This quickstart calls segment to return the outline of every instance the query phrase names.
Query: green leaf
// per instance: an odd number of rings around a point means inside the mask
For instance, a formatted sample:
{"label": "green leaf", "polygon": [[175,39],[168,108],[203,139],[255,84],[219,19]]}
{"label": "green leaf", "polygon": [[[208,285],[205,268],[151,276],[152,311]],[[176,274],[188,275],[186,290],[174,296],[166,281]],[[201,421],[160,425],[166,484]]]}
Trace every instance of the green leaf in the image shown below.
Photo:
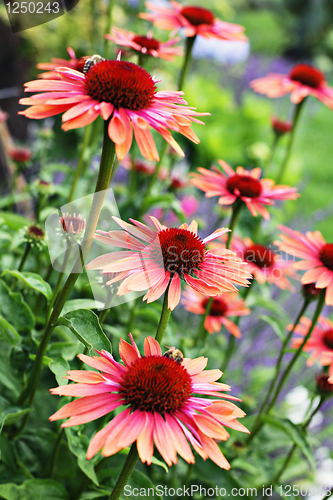
{"label": "green leaf", "polygon": [[31,331],[34,326],[34,317],[30,308],[24,301],[21,294],[12,292],[3,280],[0,280],[0,314],[18,331]]}
{"label": "green leaf", "polygon": [[43,294],[49,301],[52,295],[52,290],[49,284],[42,279],[40,275],[35,273],[29,272],[20,272],[15,270],[11,271],[7,270],[2,273],[2,276],[8,274],[19,280],[23,282],[25,286]]}
{"label": "green leaf", "polygon": [[14,346],[20,343],[21,341],[21,337],[12,325],[10,325],[6,319],[1,316],[0,317],[0,341],[4,341]]}
{"label": "green leaf", "polygon": [[10,229],[14,230],[18,230],[26,226],[32,225],[32,221],[20,215],[11,213],[9,212],[0,212],[0,217],[8,227]]}
{"label": "green leaf", "polygon": [[262,420],[268,424],[282,431],[289,436],[295,445],[300,448],[302,452],[307,459],[313,471],[315,470],[315,463],[311,448],[308,442],[307,436],[301,425],[297,425],[293,423],[288,419],[284,419],[267,415],[262,416]]}
{"label": "green leaf", "polygon": [[30,412],[32,408],[13,407],[9,407],[0,414],[0,434],[2,431],[2,429],[4,425],[10,425],[15,423],[24,415]]}
{"label": "green leaf", "polygon": [[162,496],[157,494],[157,492],[156,488],[149,477],[143,473],[137,470],[134,470],[130,479],[130,483],[133,489],[134,487],[139,488],[144,488],[147,492],[148,488],[152,488],[156,491],[156,495],[155,497],[161,500],[162,500]]}
{"label": "green leaf", "polygon": [[65,430],[68,442],[68,445],[71,451],[77,458],[77,462],[79,467],[84,473],[88,477],[98,486],[99,484],[95,471],[93,462],[87,460],[86,455],[89,443],[88,437],[80,433],[80,430],[75,432],[75,429],[66,427]]}
{"label": "green leaf", "polygon": [[62,315],[66,315],[68,312],[80,309],[86,309],[103,308],[104,304],[103,302],[92,300],[94,299],[75,299],[71,300],[68,300],[65,305],[62,311]]}
{"label": "green leaf", "polygon": [[59,482],[49,479],[33,479],[26,481],[21,485],[17,485],[13,483],[9,483],[0,485],[0,496],[6,500],[69,500],[69,496],[64,487]]}
{"label": "green leaf", "polygon": [[13,203],[17,203],[25,201],[31,199],[31,195],[28,193],[25,192],[21,193],[17,193],[5,196],[2,196],[0,200],[0,209],[2,209],[9,206],[9,205],[13,205]]}
{"label": "green leaf", "polygon": [[259,318],[260,319],[267,323],[272,327],[274,331],[283,342],[285,339],[285,334],[286,328],[283,322],[279,319],[273,316],[264,315],[260,315]]}
{"label": "green leaf", "polygon": [[63,378],[66,376],[66,372],[70,370],[70,366],[68,362],[61,356],[59,356],[59,357],[50,361],[49,366],[50,370],[55,374],[56,380],[59,385],[65,385],[68,383],[68,379]]}
{"label": "green leaf", "polygon": [[92,353],[95,349],[100,350],[104,349],[110,353],[112,349],[111,344],[101,327],[97,315],[90,310],[86,309],[78,309],[78,310],[69,312],[66,315],[59,318],[57,325],[67,326],[78,339],[89,349],[89,353]]}
{"label": "green leaf", "polygon": [[168,467],[165,462],[158,459],[154,456],[152,458],[152,463],[163,468],[166,472],[167,474],[169,471]]}
{"label": "green leaf", "polygon": [[12,348],[9,344],[2,342],[0,345],[0,382],[6,387],[13,393],[14,398],[18,397],[22,389],[22,383],[20,379],[13,373],[10,363],[10,356]]}

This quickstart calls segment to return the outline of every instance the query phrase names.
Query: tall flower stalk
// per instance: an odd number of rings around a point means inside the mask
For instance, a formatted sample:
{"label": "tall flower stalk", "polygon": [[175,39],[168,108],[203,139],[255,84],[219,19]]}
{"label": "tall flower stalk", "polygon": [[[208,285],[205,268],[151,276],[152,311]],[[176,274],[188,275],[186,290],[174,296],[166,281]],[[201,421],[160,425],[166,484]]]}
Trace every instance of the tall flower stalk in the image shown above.
{"label": "tall flower stalk", "polygon": [[[22,405],[26,400],[29,406],[32,404],[42,371],[42,362],[45,354],[54,328],[71,291],[80,275],[81,266],[88,254],[91,246],[102,206],[110,181],[115,155],[115,145],[110,139],[108,135],[108,121],[104,122],[104,133],[103,146],[99,172],[92,204],[86,225],[85,238],[81,246],[81,254],[75,262],[71,273],[68,277],[56,301],[49,319],[39,346],[27,386],[20,396],[17,403]],[[24,420],[21,428],[23,428],[28,418],[28,413]]]}
{"label": "tall flower stalk", "polygon": [[[286,381],[296,362],[300,356],[302,352],[303,348],[310,337],[313,330],[317,322],[325,303],[325,294],[326,290],[324,288],[320,294],[315,311],[313,316],[311,325],[308,331],[299,347],[296,351],[283,372],[270,402],[259,416],[257,420],[257,424],[253,430],[247,442],[248,445],[263,427],[264,423],[261,419],[261,415],[267,415],[273,408]],[[293,328],[296,329],[296,323]]]}
{"label": "tall flower stalk", "polygon": [[282,182],[284,176],[288,165],[291,154],[295,136],[295,133],[302,109],[306,99],[303,99],[302,101],[295,105],[294,110],[292,121],[292,128],[290,134],[288,143],[285,156],[280,168],[280,170],[276,181],[278,184]]}

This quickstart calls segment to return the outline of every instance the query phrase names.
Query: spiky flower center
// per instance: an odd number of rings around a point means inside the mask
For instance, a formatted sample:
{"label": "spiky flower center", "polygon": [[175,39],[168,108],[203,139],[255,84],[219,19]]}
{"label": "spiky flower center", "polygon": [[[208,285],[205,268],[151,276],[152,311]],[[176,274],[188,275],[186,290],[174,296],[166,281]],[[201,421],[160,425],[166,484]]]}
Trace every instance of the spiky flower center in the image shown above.
{"label": "spiky flower center", "polygon": [[106,60],[98,63],[92,66],[86,75],[84,86],[88,95],[99,102],[108,102],[114,105],[116,109],[123,108],[135,111],[147,108],[151,105],[154,99],[156,88],[153,79],[149,73],[139,66],[131,62],[111,60]]}
{"label": "spiky flower center", "polygon": [[325,78],[322,72],[315,68],[307,64],[298,64],[290,71],[289,78],[292,80],[297,81],[305,85],[315,89],[320,88],[321,84],[325,82]]}
{"label": "spiky flower center", "polygon": [[328,243],[323,246],[319,254],[319,257],[321,261],[329,270],[333,271],[333,243]]}
{"label": "spiky flower center", "polygon": [[234,175],[227,180],[226,186],[230,193],[235,194],[236,188],[240,192],[241,196],[252,198],[259,197],[262,191],[262,187],[260,181],[250,176],[240,175]]}
{"label": "spiky flower center", "polygon": [[323,341],[326,347],[329,349],[333,350],[333,329],[328,329],[330,330],[325,331],[323,337]]}
{"label": "spiky flower center", "polygon": [[77,234],[82,232],[85,228],[86,222],[84,218],[83,220],[80,214],[77,217],[75,213],[73,215],[66,213],[60,218],[60,224],[64,231],[67,233]]}
{"label": "spiky flower center", "polygon": [[[228,305],[225,300],[221,297],[214,297],[212,303],[209,314],[211,316],[218,317],[225,316],[227,311],[228,311]],[[204,308],[205,309],[206,309],[209,299],[207,298],[205,299],[204,299],[202,304]]]}
{"label": "spiky flower center", "polygon": [[188,6],[183,8],[180,12],[182,16],[186,18],[193,26],[198,26],[203,24],[210,25],[214,24],[214,14],[209,10],[201,7],[193,6]]}
{"label": "spiky flower center", "polygon": [[275,133],[279,135],[283,135],[291,131],[292,129],[292,123],[290,122],[281,120],[277,118],[273,117],[272,120],[272,126]]}
{"label": "spiky flower center", "polygon": [[144,36],[136,36],[133,38],[133,42],[148,50],[158,50],[160,45],[159,41],[153,38],[149,38]]}
{"label": "spiky flower center", "polygon": [[151,247],[152,257],[160,266],[164,265],[165,271],[172,273],[176,273],[182,277],[185,273],[190,274],[194,271],[200,269],[200,264],[204,261],[205,255],[205,245],[201,239],[195,234],[185,229],[169,228],[158,233],[158,237],[153,243]]}
{"label": "spiky flower center", "polygon": [[33,238],[33,239],[42,240],[44,239],[45,234],[44,230],[40,227],[36,225],[32,225],[28,227],[27,232],[27,236]]}
{"label": "spiky flower center", "polygon": [[253,244],[246,249],[244,255],[244,260],[250,263],[254,264],[261,269],[270,267],[274,264],[275,260],[275,254],[272,250],[265,246],[257,244]]}
{"label": "spiky flower center", "polygon": [[31,158],[31,152],[29,148],[23,147],[17,147],[9,151],[9,154],[12,159],[18,163],[27,163]]}
{"label": "spiky flower center", "polygon": [[119,392],[124,398],[126,404],[130,405],[135,410],[157,412],[161,414],[172,413],[179,411],[191,395],[192,389],[191,377],[185,368],[174,360],[170,358],[162,356],[147,356],[139,359],[132,363],[126,372],[122,380]]}

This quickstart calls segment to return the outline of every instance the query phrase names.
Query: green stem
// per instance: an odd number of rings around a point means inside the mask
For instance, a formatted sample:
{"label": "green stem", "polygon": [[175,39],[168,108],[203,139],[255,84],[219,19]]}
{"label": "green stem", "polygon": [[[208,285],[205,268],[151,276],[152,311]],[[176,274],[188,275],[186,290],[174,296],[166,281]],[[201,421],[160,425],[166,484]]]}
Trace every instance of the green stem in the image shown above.
{"label": "green stem", "polygon": [[229,249],[231,244],[232,239],[235,227],[237,223],[239,215],[241,211],[243,204],[244,203],[237,199],[233,206],[232,213],[229,225],[229,229],[231,230],[228,234],[228,239],[226,244],[226,248]]}
{"label": "green stem", "polygon": [[[284,462],[279,470],[271,482],[272,486],[278,483],[283,473],[286,469],[294,453],[297,448],[297,444],[294,444],[286,457]],[[306,418],[303,423],[302,426],[303,431],[305,431],[306,430],[315,414],[317,413],[324,402],[326,398],[322,396],[318,404],[312,412]],[[263,496],[262,500],[264,500],[268,497],[266,496],[267,495]],[[311,407],[312,402],[311,400],[310,407]]]}
{"label": "green stem", "polygon": [[196,347],[200,339],[202,339],[202,340],[201,344],[204,345],[206,339],[207,333],[207,331],[204,325],[205,325],[206,318],[207,318],[210,312],[213,302],[213,297],[210,297],[206,305],[206,307],[205,312],[199,325],[197,335],[194,340],[194,347]]}
{"label": "green stem", "polygon": [[55,445],[52,456],[51,463],[50,474],[50,478],[53,479],[55,470],[55,467],[62,439],[64,435],[65,429],[63,428],[61,428],[58,433],[57,439]]}
{"label": "green stem", "polygon": [[[108,132],[108,122],[104,121],[104,132],[103,147],[99,172],[94,195],[86,226],[85,237],[81,247],[81,254],[77,259],[74,265],[71,273],[68,277],[57,299],[41,340],[27,386],[19,398],[17,404],[21,406],[28,398],[28,405],[32,404],[42,371],[43,358],[47,349],[51,335],[63,308],[69,295],[81,273],[81,261],[86,259],[91,246],[101,210],[107,190],[109,186],[115,155],[115,144],[109,139]],[[24,426],[28,417],[28,413],[25,419]]]}
{"label": "green stem", "polygon": [[196,34],[195,36],[186,38],[185,50],[185,54],[183,64],[179,78],[178,89],[178,90],[182,90],[184,85],[185,80],[190,64],[192,52],[193,47],[196,39]]}
{"label": "green stem", "polygon": [[[114,4],[115,4],[115,0],[109,0],[108,11],[108,15],[107,17],[108,23],[106,31],[107,34],[111,33],[112,26],[113,20],[112,16]],[[104,43],[104,55],[105,59],[108,59],[109,57],[109,52],[108,48],[109,46],[108,42],[110,42],[109,40],[105,38]]]}
{"label": "green stem", "polygon": [[290,133],[289,139],[284,160],[282,163],[278,177],[276,183],[279,184],[281,183],[285,173],[289,160],[291,153],[295,135],[296,127],[299,120],[301,110],[306,99],[306,98],[299,103],[295,105],[292,122],[292,129]]}
{"label": "green stem", "polygon": [[64,259],[61,270],[58,276],[57,282],[52,294],[52,296],[48,305],[47,311],[46,320],[48,320],[50,315],[51,310],[60,290],[64,275],[65,275],[66,270],[67,266],[70,256],[72,247],[70,245],[68,241],[67,242],[67,247],[65,252]]}
{"label": "green stem", "polygon": [[[234,352],[236,345],[236,337],[230,333],[227,347],[221,367],[221,371],[225,372],[228,366]],[[242,295],[242,299],[246,299],[252,288],[254,283],[254,279],[253,278],[250,284],[244,291]],[[238,326],[240,321],[241,316],[237,316],[235,320],[235,325]]]}
{"label": "green stem", "polygon": [[169,288],[169,284],[165,292],[161,315],[155,338],[161,345],[161,343],[164,335],[168,324],[171,313],[171,309],[168,309],[168,294]]}
{"label": "green stem", "polygon": [[274,390],[278,379],[282,363],[286,349],[290,341],[295,329],[299,322],[301,318],[304,314],[310,302],[308,299],[304,299],[302,307],[294,323],[292,328],[286,337],[282,344],[276,365],[274,374],[273,378],[269,387],[265,398],[261,406],[257,417],[253,427],[253,430],[249,436],[247,443],[248,444],[252,441],[259,430],[261,423],[261,416],[267,405],[270,397]]}
{"label": "green stem", "polygon": [[[29,242],[27,242],[25,250],[22,257],[19,265],[18,270],[20,272],[23,270],[24,266],[29,254],[32,247],[31,243]],[[10,289],[12,292],[15,288],[17,282],[17,278],[14,278],[14,279],[10,288]]]}
{"label": "green stem", "polygon": [[134,442],[131,447],[126,459],[125,463],[113,491],[108,500],[118,500],[123,492],[123,490],[127,483],[134,469],[138,459],[138,454],[136,446],[136,442]]}
{"label": "green stem", "polygon": [[133,326],[136,314],[136,312],[139,300],[139,297],[137,297],[134,301],[133,305],[131,309],[131,310],[127,327],[127,331],[130,332],[132,331]]}
{"label": "green stem", "polygon": [[158,175],[164,159],[168,146],[168,144],[165,140],[162,146],[160,154],[160,158],[156,165],[155,169],[152,175],[143,200],[140,208],[138,214],[138,219],[140,220],[145,213],[147,209],[147,202],[151,193],[152,190],[158,178]]}
{"label": "green stem", "polygon": [[19,265],[18,270],[20,273],[23,270],[24,266],[30,252],[31,248],[31,244],[32,243],[28,242],[27,243],[24,254],[23,255],[21,261]]}
{"label": "green stem", "polygon": [[304,347],[311,335],[319,317],[324,306],[325,302],[325,297],[326,289],[322,289],[320,294],[318,300],[316,309],[313,316],[311,325],[302,343],[297,350],[290,361],[282,375],[281,379],[276,390],[271,402],[265,414],[269,413],[274,406],[285,382],[294,365],[300,356]]}
{"label": "green stem", "polygon": [[115,294],[110,292],[109,288],[107,291],[107,295],[105,303],[104,308],[101,312],[99,316],[99,323],[102,325],[109,312],[109,309],[111,305]]}
{"label": "green stem", "polygon": [[84,136],[84,137],[81,149],[77,166],[75,172],[70,192],[68,199],[68,203],[69,203],[73,200],[78,180],[82,177],[82,173],[85,161],[85,153],[90,141],[92,131],[92,127],[93,126],[89,125],[85,127]]}
{"label": "green stem", "polygon": [[274,137],[271,148],[271,152],[265,165],[265,171],[267,171],[270,169],[275,152],[280,138],[281,138],[281,134],[278,134],[274,132]]}

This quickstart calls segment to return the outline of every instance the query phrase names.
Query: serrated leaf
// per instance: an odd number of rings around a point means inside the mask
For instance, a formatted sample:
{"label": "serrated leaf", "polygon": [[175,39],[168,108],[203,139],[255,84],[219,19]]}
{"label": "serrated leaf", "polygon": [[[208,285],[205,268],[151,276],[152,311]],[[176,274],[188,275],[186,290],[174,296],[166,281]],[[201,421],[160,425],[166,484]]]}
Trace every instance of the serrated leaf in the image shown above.
{"label": "serrated leaf", "polygon": [[67,326],[78,339],[89,349],[89,353],[93,353],[94,349],[101,350],[103,349],[109,352],[112,352],[111,344],[101,327],[97,315],[90,310],[86,309],[78,309],[78,310],[69,312],[66,315],[59,318],[57,325]]}
{"label": "serrated leaf", "polygon": [[8,274],[19,280],[24,283],[25,286],[43,294],[49,301],[52,296],[52,290],[49,284],[43,280],[41,276],[38,274],[30,272],[20,272],[16,270],[7,270],[3,272],[2,276]]}
{"label": "serrated leaf", "polygon": [[34,317],[30,308],[23,300],[21,293],[15,292],[11,292],[9,288],[3,280],[0,280],[0,314],[18,331],[31,331],[34,326]]}
{"label": "serrated leaf", "polygon": [[0,485],[0,496],[6,500],[41,500],[39,499],[48,500],[69,500],[69,496],[64,487],[59,482],[49,479],[32,479],[27,481],[26,481],[21,485],[10,483]]}
{"label": "serrated leaf", "polygon": [[80,431],[76,432],[75,429],[66,427],[65,430],[68,442],[69,447],[72,453],[77,457],[77,461],[78,465],[83,472],[88,477],[92,480],[94,484],[99,485],[93,462],[87,460],[86,455],[87,450],[89,443],[88,437],[80,433]]}
{"label": "serrated leaf", "polygon": [[8,343],[13,346],[18,345],[21,341],[21,337],[12,325],[10,325],[6,319],[1,316],[0,317],[0,341],[4,341]]}
{"label": "serrated leaf", "polygon": [[270,325],[275,333],[277,334],[279,338],[283,341],[285,340],[285,333],[286,329],[285,326],[282,321],[277,318],[273,316],[264,315],[260,315],[259,318]]}
{"label": "serrated leaf", "polygon": [[293,423],[288,419],[279,418],[268,415],[264,415],[260,418],[266,423],[282,431],[288,435],[296,446],[298,446],[304,455],[307,459],[313,471],[315,470],[315,463],[311,448],[308,442],[306,432],[302,429],[301,425],[297,425]]}

